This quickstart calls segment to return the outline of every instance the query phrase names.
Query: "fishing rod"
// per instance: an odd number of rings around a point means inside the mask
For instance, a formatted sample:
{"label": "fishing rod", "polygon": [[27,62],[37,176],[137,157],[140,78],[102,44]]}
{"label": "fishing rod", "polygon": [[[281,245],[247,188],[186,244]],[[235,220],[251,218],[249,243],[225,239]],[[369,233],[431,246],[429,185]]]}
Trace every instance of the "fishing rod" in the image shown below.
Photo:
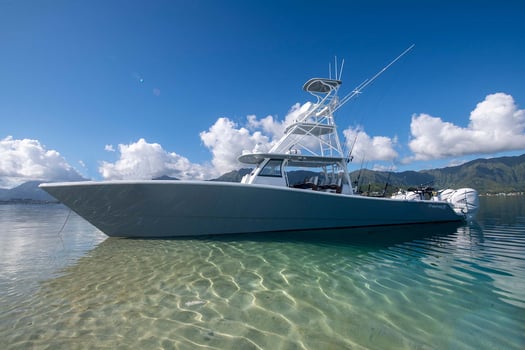
{"label": "fishing rod", "polygon": [[361,94],[364,89],[374,81],[395,63],[416,46],[413,44],[404,51],[372,77],[368,79],[366,79],[353,90],[348,94],[342,98],[332,111],[332,113],[338,110],[343,105],[351,99],[360,94]]}
{"label": "fishing rod", "polygon": [[392,173],[391,169],[388,173],[388,176],[386,181],[385,186],[383,190],[382,197],[385,197],[386,195],[387,189],[389,185],[390,178]]}
{"label": "fishing rod", "polygon": [[360,169],[356,180],[353,182],[355,186],[356,190],[356,192],[359,192],[359,184],[361,176],[363,169],[363,165],[365,161],[365,157],[364,155],[361,161]]}
{"label": "fishing rod", "polygon": [[[353,159],[353,155],[352,157],[353,150],[357,142],[357,139],[359,135],[360,129],[358,126],[356,129],[356,134],[354,138],[353,142],[348,153],[347,161],[351,162]],[[345,144],[345,149],[346,147],[346,142]],[[345,150],[344,153],[346,153]]]}

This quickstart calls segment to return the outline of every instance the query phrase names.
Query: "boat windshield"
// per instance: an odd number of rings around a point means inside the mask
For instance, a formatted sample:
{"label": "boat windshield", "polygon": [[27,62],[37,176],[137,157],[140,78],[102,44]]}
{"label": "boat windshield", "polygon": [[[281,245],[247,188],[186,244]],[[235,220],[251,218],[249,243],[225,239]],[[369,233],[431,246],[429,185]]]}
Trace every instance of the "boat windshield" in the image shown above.
{"label": "boat windshield", "polygon": [[282,177],[282,173],[281,169],[283,160],[279,159],[270,159],[261,171],[259,175],[261,176],[265,176]]}

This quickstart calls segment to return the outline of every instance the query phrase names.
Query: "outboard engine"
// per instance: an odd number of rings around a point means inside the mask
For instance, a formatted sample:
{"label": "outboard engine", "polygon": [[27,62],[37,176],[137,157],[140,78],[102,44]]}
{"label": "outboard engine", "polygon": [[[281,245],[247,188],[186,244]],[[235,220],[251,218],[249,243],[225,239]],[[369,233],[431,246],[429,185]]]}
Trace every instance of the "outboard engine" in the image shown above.
{"label": "outboard engine", "polygon": [[474,218],[479,208],[479,199],[478,192],[471,188],[460,188],[462,189],[454,190],[451,194],[447,193],[447,198],[441,198],[452,204],[456,212],[464,214],[466,219],[469,220]]}
{"label": "outboard engine", "polygon": [[[442,201],[450,203],[455,211],[457,213],[464,216],[466,220],[472,220],[475,216],[479,208],[479,199],[478,192],[471,188],[461,188],[456,190],[452,189],[445,189],[433,195],[429,200],[436,201]],[[426,200],[425,194],[428,194],[432,192],[421,190],[413,190],[409,189],[408,191],[399,191],[390,198],[406,200]]]}

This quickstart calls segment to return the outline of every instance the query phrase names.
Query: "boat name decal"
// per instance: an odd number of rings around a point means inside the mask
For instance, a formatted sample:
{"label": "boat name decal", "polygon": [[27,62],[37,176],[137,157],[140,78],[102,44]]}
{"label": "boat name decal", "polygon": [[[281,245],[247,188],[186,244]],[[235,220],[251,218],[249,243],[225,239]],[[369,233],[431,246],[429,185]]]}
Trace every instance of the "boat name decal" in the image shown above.
{"label": "boat name decal", "polygon": [[429,204],[430,209],[431,208],[442,209],[446,209],[447,207],[447,205],[445,204]]}

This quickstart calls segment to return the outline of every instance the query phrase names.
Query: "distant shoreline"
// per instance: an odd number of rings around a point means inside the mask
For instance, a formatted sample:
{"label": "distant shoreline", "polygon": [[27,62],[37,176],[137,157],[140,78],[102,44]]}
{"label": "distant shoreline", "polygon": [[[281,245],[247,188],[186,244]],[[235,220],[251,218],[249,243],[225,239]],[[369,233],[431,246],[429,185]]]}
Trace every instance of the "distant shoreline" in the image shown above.
{"label": "distant shoreline", "polygon": [[60,202],[58,201],[43,200],[29,199],[11,199],[7,200],[0,200],[0,205],[17,204],[40,204],[38,205],[47,204],[60,204]]}
{"label": "distant shoreline", "polygon": [[501,192],[503,193],[490,193],[480,194],[480,196],[494,197],[505,196],[521,196],[525,195],[525,192],[513,192],[505,193]]}

